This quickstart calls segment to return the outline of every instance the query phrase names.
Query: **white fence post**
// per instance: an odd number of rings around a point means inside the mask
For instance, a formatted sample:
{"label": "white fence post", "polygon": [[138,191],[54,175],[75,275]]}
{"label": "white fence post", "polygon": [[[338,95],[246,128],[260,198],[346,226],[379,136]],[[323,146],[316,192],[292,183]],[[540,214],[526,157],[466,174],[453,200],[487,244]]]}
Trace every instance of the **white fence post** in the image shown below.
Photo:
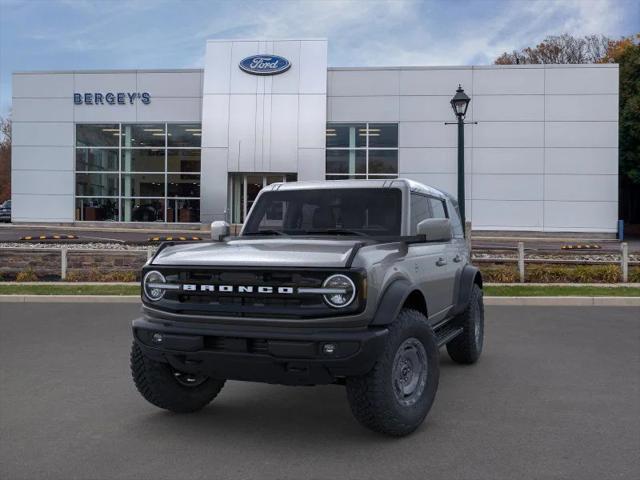
{"label": "white fence post", "polygon": [[471,258],[472,254],[472,248],[471,235],[472,235],[471,231],[472,225],[470,221],[466,221],[464,227],[465,231],[464,233],[467,245],[468,253],[469,251],[469,258]]}
{"label": "white fence post", "polygon": [[67,254],[68,250],[67,246],[62,246],[60,252],[61,250],[61,280],[65,280],[67,276]]}
{"label": "white fence post", "polygon": [[621,245],[621,260],[622,280],[623,284],[628,282],[628,269],[629,265],[628,244],[624,241]]}
{"label": "white fence post", "polygon": [[525,282],[525,268],[524,247],[524,243],[522,242],[518,242],[518,266],[520,284]]}
{"label": "white fence post", "polygon": [[153,247],[151,246],[147,246],[147,260],[151,259],[153,255]]}

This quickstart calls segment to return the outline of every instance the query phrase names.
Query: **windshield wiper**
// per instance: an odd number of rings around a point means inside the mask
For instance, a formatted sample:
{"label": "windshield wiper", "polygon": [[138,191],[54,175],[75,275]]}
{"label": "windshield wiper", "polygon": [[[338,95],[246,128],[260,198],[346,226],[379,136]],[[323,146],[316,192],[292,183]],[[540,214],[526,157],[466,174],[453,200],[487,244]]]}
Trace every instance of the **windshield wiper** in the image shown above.
{"label": "windshield wiper", "polygon": [[337,228],[331,229],[315,230],[303,231],[304,234],[316,234],[339,235],[350,235],[363,236],[365,237],[370,236],[362,232],[353,230]]}
{"label": "windshield wiper", "polygon": [[272,229],[265,229],[264,230],[260,230],[253,232],[244,234],[248,236],[255,235],[272,235],[287,236],[287,234],[281,231]]}

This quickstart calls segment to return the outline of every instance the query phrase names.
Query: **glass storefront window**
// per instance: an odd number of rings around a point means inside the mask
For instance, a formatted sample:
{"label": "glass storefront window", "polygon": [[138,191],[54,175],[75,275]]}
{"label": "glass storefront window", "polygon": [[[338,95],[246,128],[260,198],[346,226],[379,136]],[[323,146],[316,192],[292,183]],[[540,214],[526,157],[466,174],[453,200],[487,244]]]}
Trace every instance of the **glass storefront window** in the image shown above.
{"label": "glass storefront window", "polygon": [[158,221],[191,223],[200,221],[200,204],[201,124],[195,123],[167,124],[163,123],[117,124],[76,124],[75,172],[76,182],[76,210],[75,217],[77,221],[110,221],[133,222]]}
{"label": "glass storefront window", "polygon": [[339,180],[358,179],[363,180],[367,178],[366,175],[333,175],[327,174],[326,176],[326,180]]}
{"label": "glass storefront window", "polygon": [[164,124],[122,124],[122,147],[165,147],[165,134],[166,132]]}
{"label": "glass storefront window", "polygon": [[398,172],[398,150],[369,150],[369,174],[392,174]]}
{"label": "glass storefront window", "polygon": [[164,174],[122,174],[122,196],[141,197],[165,197],[165,178]]}
{"label": "glass storefront window", "polygon": [[124,172],[165,172],[165,149],[128,149],[122,149],[122,165],[121,170]]}
{"label": "glass storefront window", "polygon": [[179,199],[168,199],[167,214],[166,222],[172,222],[187,223],[198,222],[200,217],[200,204],[199,200]]}
{"label": "glass storefront window", "polygon": [[200,124],[169,124],[167,137],[168,147],[201,147],[201,136],[202,132]]}
{"label": "glass storefront window", "polygon": [[371,178],[397,178],[398,170],[398,125],[381,123],[360,123],[350,124],[328,123],[326,131],[326,179]]}
{"label": "glass storefront window", "polygon": [[163,222],[165,218],[165,201],[163,198],[143,199],[124,198],[121,202],[122,206],[122,221],[129,222],[154,222],[158,221]]}
{"label": "glass storefront window", "polygon": [[117,198],[78,198],[76,200],[75,217],[76,221],[118,221],[119,215]]}
{"label": "glass storefront window", "polygon": [[366,151],[362,150],[326,150],[326,174],[351,174],[366,173]]}
{"label": "glass storefront window", "polygon": [[170,174],[167,177],[167,197],[200,197],[200,175]]}
{"label": "glass storefront window", "polygon": [[78,148],[76,151],[76,171],[110,171],[117,172],[119,169],[118,165],[119,161],[118,153],[118,149],[94,148]]}
{"label": "glass storefront window", "polygon": [[95,197],[97,196],[110,197],[118,195],[118,174],[96,173],[78,173],[76,176],[76,196],[84,196]]}
{"label": "glass storefront window", "polygon": [[368,145],[369,148],[398,148],[398,124],[379,124],[373,123],[368,125],[369,144]]}
{"label": "glass storefront window", "polygon": [[337,147],[342,148],[353,148],[366,147],[366,133],[365,135],[366,123],[360,124],[327,124],[326,131],[326,144],[327,148]]}
{"label": "glass storefront window", "polygon": [[199,149],[169,149],[167,152],[167,171],[172,172],[196,173],[200,172],[201,152]]}
{"label": "glass storefront window", "polygon": [[76,146],[103,147],[117,147],[119,144],[120,129],[118,124],[78,124],[76,127]]}

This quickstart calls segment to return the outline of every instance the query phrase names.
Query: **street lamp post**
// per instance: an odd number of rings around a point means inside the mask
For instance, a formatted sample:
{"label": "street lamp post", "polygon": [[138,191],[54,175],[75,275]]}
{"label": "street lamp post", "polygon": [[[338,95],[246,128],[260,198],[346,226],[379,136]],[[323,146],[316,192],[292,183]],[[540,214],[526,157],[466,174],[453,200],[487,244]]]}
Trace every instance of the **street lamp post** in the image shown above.
{"label": "street lamp post", "polygon": [[458,203],[463,229],[466,225],[465,206],[465,184],[464,161],[464,120],[470,100],[460,85],[450,102],[453,110],[457,118],[458,134],[458,176],[457,180],[458,198]]}

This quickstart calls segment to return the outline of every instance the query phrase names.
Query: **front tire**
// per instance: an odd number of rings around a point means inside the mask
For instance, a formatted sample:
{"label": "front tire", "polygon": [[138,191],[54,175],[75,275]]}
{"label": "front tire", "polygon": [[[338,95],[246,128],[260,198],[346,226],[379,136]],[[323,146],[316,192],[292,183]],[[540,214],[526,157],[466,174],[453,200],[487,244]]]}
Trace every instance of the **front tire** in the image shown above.
{"label": "front tire", "polygon": [[348,398],[352,412],[357,420],[364,426],[374,431],[395,436],[403,436],[411,433],[423,422],[433,403],[439,382],[439,361],[438,348],[435,336],[424,315],[416,310],[403,309],[391,325],[384,349],[373,369],[365,375],[347,378],[346,385]]}
{"label": "front tire", "polygon": [[138,390],[146,400],[157,407],[178,413],[188,413],[198,411],[210,403],[219,394],[226,380],[219,380],[201,376],[190,375],[176,371],[169,364],[155,361],[144,356],[138,345],[134,341],[131,352],[131,369],[134,382]]}
{"label": "front tire", "polygon": [[451,358],[456,362],[462,364],[471,364],[476,363],[482,353],[484,336],[484,314],[483,293],[481,288],[476,284],[474,284],[471,292],[469,304],[465,310],[458,318],[459,325],[463,327],[463,332],[447,344],[447,351]]}

